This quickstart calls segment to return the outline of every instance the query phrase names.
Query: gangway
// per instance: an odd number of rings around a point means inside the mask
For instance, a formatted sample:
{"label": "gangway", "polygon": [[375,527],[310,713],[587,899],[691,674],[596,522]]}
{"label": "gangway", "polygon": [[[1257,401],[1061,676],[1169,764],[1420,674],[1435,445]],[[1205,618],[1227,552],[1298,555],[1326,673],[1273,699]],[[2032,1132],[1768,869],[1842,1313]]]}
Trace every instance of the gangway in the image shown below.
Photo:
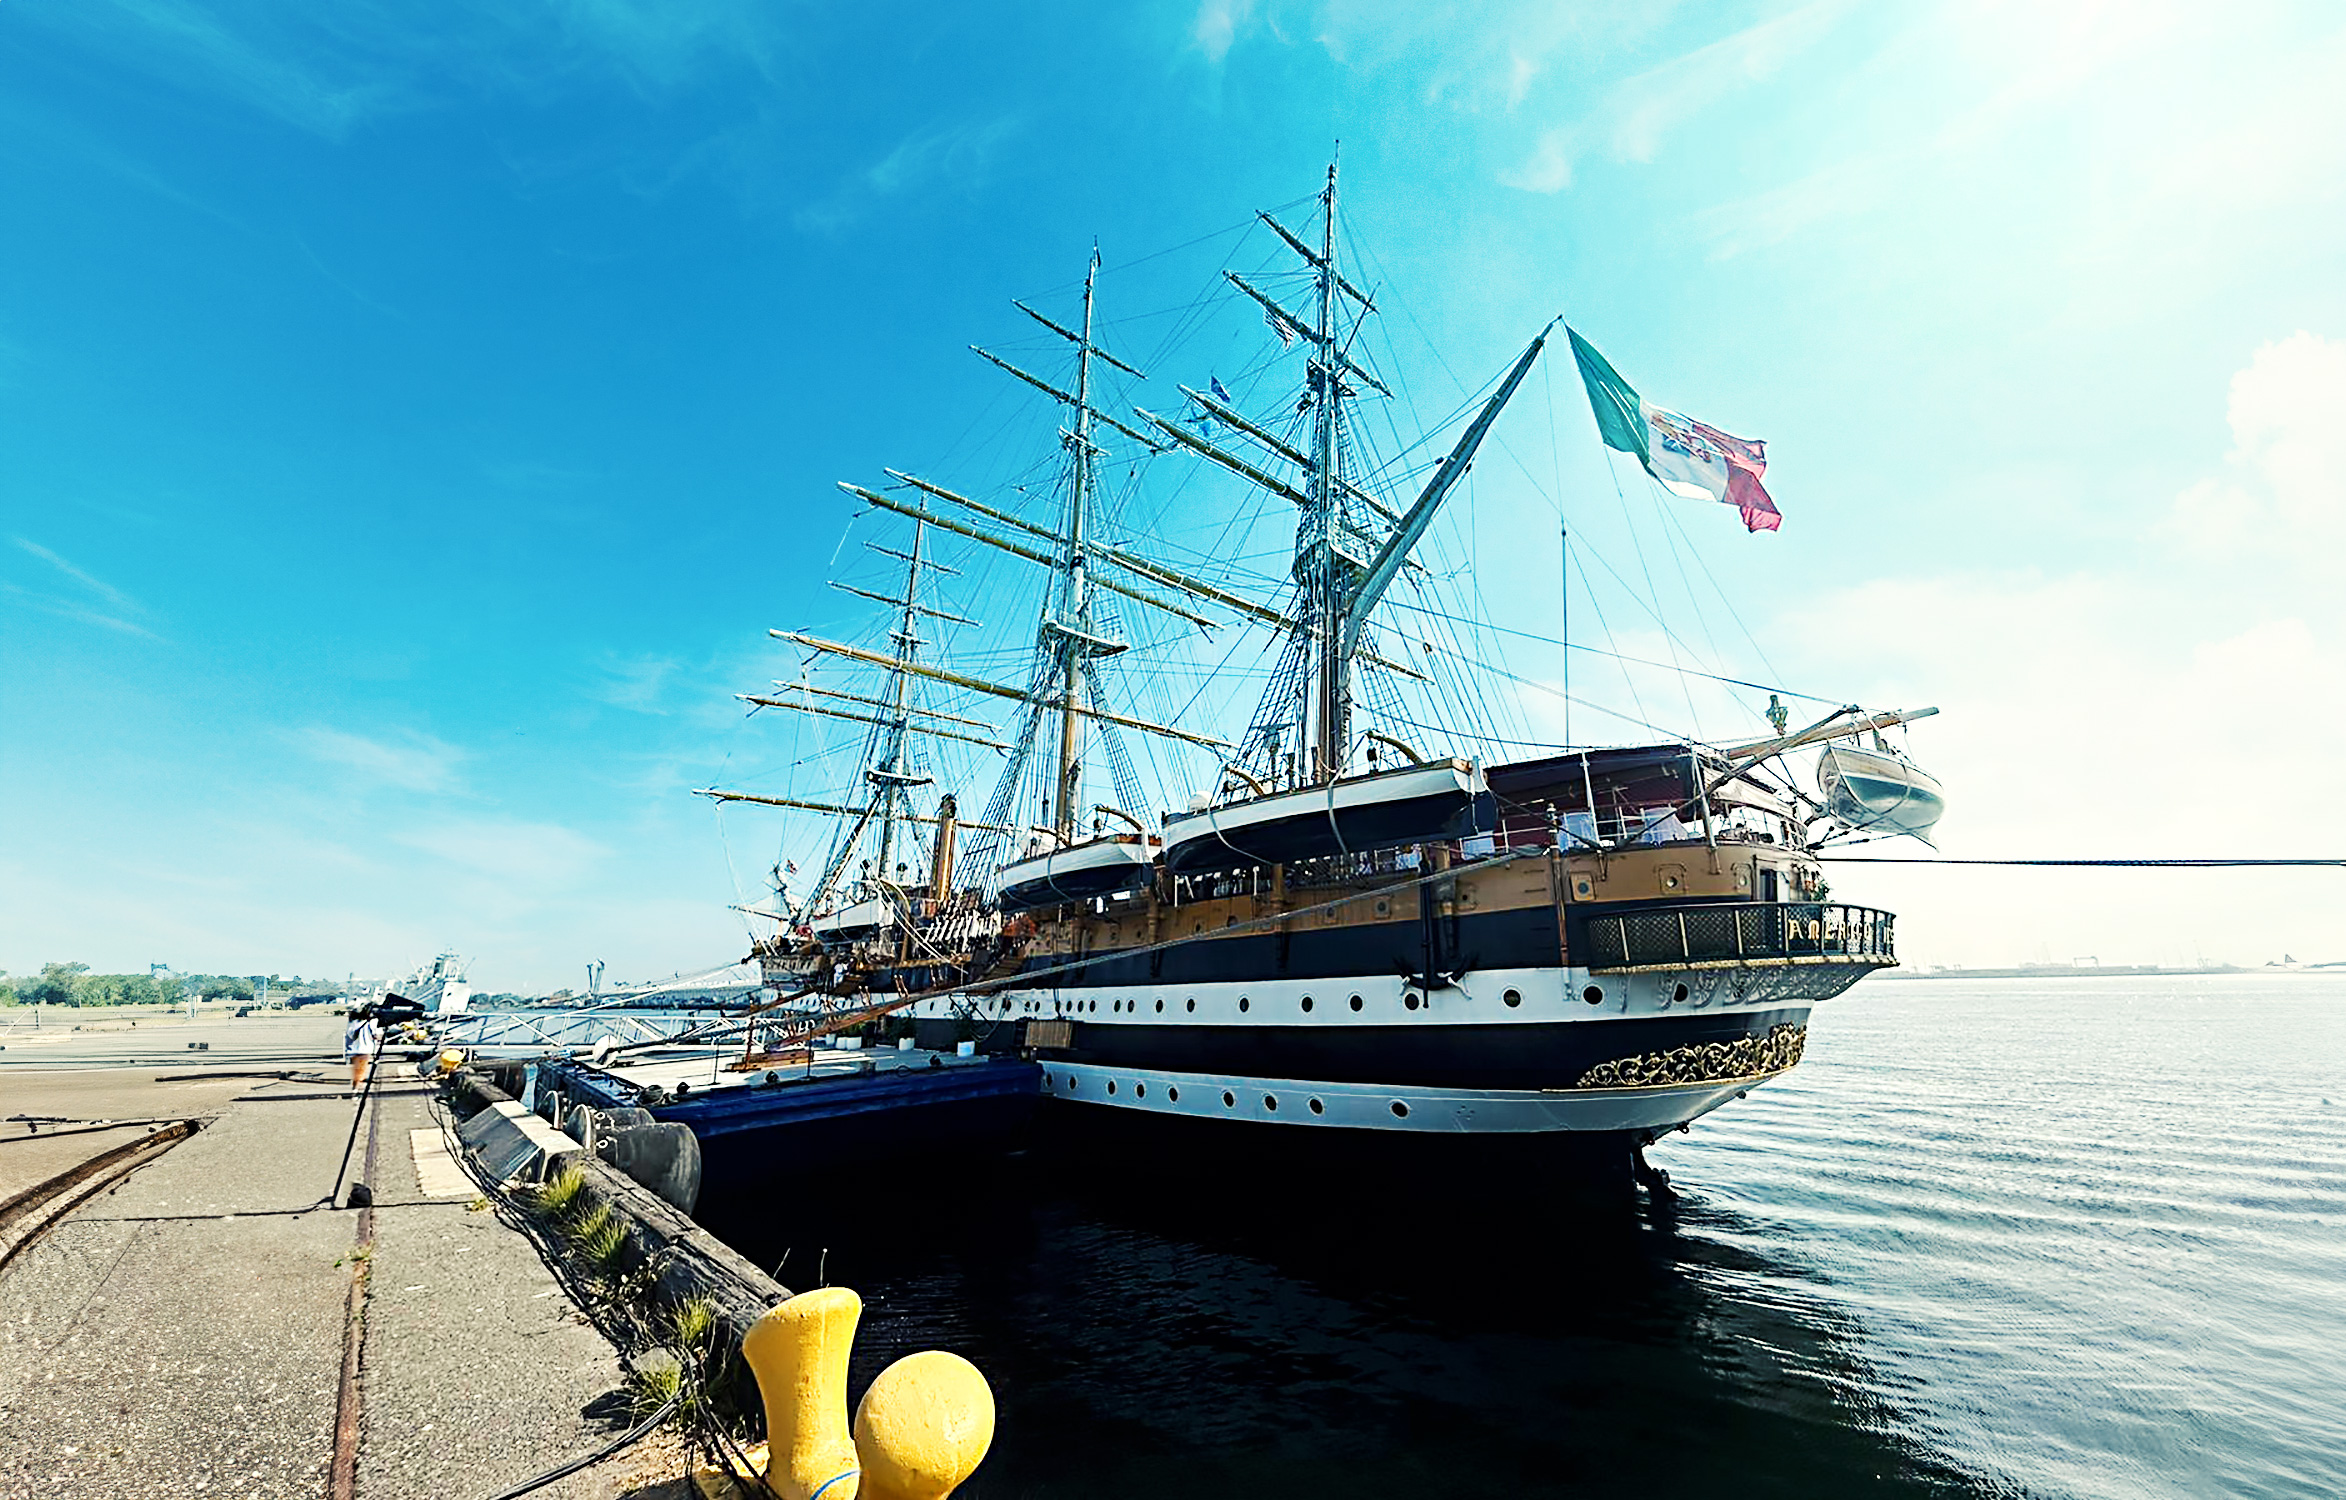
{"label": "gangway", "polygon": [[533,1057],[552,1052],[588,1052],[607,1041],[617,1046],[651,1046],[724,1019],[727,1013],[715,1010],[634,1010],[618,1007],[558,1010],[474,1011],[429,1019],[430,1036],[436,1046],[463,1050],[485,1057]]}

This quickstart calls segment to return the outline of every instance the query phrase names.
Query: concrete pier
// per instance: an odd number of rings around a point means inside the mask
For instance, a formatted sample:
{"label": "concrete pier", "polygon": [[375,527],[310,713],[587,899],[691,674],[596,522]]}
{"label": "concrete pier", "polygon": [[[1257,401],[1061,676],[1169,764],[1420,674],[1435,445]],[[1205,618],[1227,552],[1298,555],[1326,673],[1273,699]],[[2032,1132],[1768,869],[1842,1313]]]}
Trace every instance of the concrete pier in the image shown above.
{"label": "concrete pier", "polygon": [[[371,1186],[371,1210],[323,1207],[355,1118],[331,1016],[272,1022],[263,1060],[214,1050],[207,1072],[268,1075],[174,1081],[150,1060],[169,1044],[117,1061],[63,1045],[11,1050],[0,1074],[1,1115],[195,1119],[201,1127],[44,1227],[0,1271],[0,1500],[22,1495],[488,1497],[605,1442],[631,1425],[617,1353],[563,1292],[528,1239],[505,1224],[473,1186],[433,1161],[442,1132],[429,1088],[400,1066],[386,1065],[358,1134],[349,1175]],[[668,1496],[686,1468],[679,1446],[661,1436],[537,1494],[568,1497]],[[0,1121],[0,1200],[84,1149],[136,1138],[144,1125],[66,1135]]]}

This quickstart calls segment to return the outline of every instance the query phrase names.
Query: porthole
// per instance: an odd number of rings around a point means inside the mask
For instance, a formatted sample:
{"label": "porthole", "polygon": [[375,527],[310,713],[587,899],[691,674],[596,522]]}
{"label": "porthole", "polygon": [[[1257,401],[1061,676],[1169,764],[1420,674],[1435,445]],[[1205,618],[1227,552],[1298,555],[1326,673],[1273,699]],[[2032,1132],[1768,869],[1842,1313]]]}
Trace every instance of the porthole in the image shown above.
{"label": "porthole", "polygon": [[1169,1102],[1178,1103],[1180,1096],[1178,1086],[1168,1086],[1166,1093]]}
{"label": "porthole", "polygon": [[1077,1081],[1075,1075],[1066,1075],[1065,1083],[1067,1088],[1071,1091],[1075,1090],[1077,1086]]}
{"label": "porthole", "polygon": [[1136,1083],[1135,1088],[1135,1097],[1145,1099],[1147,1091],[1145,1083]]}
{"label": "porthole", "polygon": [[1308,1102],[1309,1110],[1315,1115],[1324,1114],[1324,1107],[1322,1101],[1317,1098],[1311,1098]]}
{"label": "porthole", "polygon": [[1117,1083],[1113,1080],[1109,1080],[1106,1085],[1106,1093],[1110,1096],[1114,1096],[1117,1092]]}
{"label": "porthole", "polygon": [[1592,984],[1584,989],[1582,996],[1585,1002],[1591,1005],[1598,1005],[1603,1002],[1604,996],[1601,987]]}
{"label": "porthole", "polygon": [[1194,998],[1191,998],[1186,1001],[1185,1009],[1189,1012],[1194,1012],[1196,1008],[1196,1002]]}
{"label": "porthole", "polygon": [[1164,1002],[1161,998],[1155,1001],[1154,1009],[1158,1013],[1162,1013],[1164,1009]]}
{"label": "porthole", "polygon": [[1681,1003],[1686,1001],[1689,997],[1689,990],[1687,985],[1680,983],[1675,986],[1674,995],[1674,1001]]}
{"label": "porthole", "polygon": [[1052,1090],[1055,1086],[1051,1075],[1046,1072],[1043,1076],[1042,1081],[1043,1087],[1047,1090]]}
{"label": "porthole", "polygon": [[1511,1008],[1520,1006],[1522,999],[1521,991],[1514,988],[1508,988],[1502,995],[1503,1004]]}
{"label": "porthole", "polygon": [[1226,1108],[1235,1106],[1235,1094],[1229,1091],[1225,1091],[1221,1097]]}
{"label": "porthole", "polygon": [[1301,998],[1300,1007],[1302,1011],[1308,1013],[1312,1011],[1314,1007],[1313,998],[1307,995]]}
{"label": "porthole", "polygon": [[1266,1111],[1275,1112],[1278,1107],[1278,1101],[1275,1095],[1265,1095],[1263,1101]]}
{"label": "porthole", "polygon": [[1405,1008],[1412,1011],[1416,1010],[1419,1006],[1421,1000],[1415,991],[1405,993],[1404,1000]]}
{"label": "porthole", "polygon": [[1362,995],[1355,994],[1350,997],[1349,1002],[1350,1009],[1356,1012],[1362,1011],[1364,1004]]}
{"label": "porthole", "polygon": [[1250,1010],[1250,1000],[1246,997],[1241,997],[1238,1003],[1238,1008],[1240,1012],[1244,1013]]}
{"label": "porthole", "polygon": [[1389,1105],[1391,1112],[1396,1118],[1407,1119],[1410,1113],[1408,1104],[1400,1100],[1393,1100]]}

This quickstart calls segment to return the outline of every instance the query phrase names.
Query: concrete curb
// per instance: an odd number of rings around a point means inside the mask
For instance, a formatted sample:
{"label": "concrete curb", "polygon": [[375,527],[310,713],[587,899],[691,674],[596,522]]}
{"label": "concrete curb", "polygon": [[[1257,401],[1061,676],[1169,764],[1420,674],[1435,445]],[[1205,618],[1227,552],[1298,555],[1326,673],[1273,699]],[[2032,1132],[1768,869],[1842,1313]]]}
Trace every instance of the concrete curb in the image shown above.
{"label": "concrete curb", "polygon": [[[576,1143],[555,1132],[564,1147],[570,1148],[559,1167],[580,1173],[586,1205],[604,1204],[627,1237],[629,1266],[648,1267],[651,1290],[670,1310],[697,1298],[709,1302],[721,1333],[712,1347],[737,1352],[742,1338],[769,1310],[792,1296],[790,1291],[682,1212],[607,1163],[577,1149]],[[450,1079],[451,1095],[466,1118],[464,1134],[499,1104],[518,1107],[505,1092],[470,1069],[459,1069]],[[756,1409],[756,1388],[745,1367],[735,1362],[736,1397],[746,1396],[751,1410]]]}

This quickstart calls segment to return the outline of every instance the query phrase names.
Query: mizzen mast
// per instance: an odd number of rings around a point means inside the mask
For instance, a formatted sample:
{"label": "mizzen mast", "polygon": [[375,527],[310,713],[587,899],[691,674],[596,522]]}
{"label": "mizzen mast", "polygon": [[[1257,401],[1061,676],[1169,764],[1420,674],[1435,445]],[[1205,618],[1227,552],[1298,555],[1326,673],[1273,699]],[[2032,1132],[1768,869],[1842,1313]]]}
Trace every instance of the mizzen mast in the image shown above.
{"label": "mizzen mast", "polygon": [[711,788],[699,792],[719,803],[754,803],[823,814],[849,820],[834,840],[820,875],[799,908],[813,912],[834,895],[868,833],[873,856],[864,867],[874,881],[892,880],[900,834],[910,840],[917,825],[952,825],[950,814],[943,818],[921,814],[913,803],[913,792],[934,782],[912,754],[916,737],[924,736],[1001,750],[1001,743],[974,731],[990,728],[985,722],[924,707],[915,699],[915,684],[938,676],[922,659],[924,617],[974,625],[978,622],[923,602],[923,574],[932,570],[952,572],[927,558],[929,516],[908,507],[913,525],[909,551],[872,548],[906,564],[901,596],[836,584],[841,590],[895,609],[886,652],[854,652],[857,659],[888,672],[885,688],[862,694],[818,687],[805,681],[776,683],[776,694],[737,694],[754,709],[773,708],[865,726],[869,736],[861,774],[865,794],[845,805]]}

